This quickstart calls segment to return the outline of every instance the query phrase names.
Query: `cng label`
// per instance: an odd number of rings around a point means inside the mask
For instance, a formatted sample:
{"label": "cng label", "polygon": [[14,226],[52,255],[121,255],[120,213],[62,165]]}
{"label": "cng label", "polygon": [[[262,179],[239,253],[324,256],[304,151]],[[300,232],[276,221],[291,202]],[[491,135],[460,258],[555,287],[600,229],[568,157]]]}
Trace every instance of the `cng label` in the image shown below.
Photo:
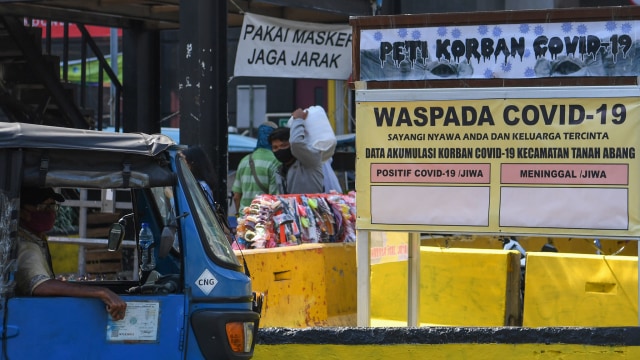
{"label": "cng label", "polygon": [[208,269],[205,269],[196,281],[196,284],[205,295],[208,295],[213,289],[217,285],[218,281]]}

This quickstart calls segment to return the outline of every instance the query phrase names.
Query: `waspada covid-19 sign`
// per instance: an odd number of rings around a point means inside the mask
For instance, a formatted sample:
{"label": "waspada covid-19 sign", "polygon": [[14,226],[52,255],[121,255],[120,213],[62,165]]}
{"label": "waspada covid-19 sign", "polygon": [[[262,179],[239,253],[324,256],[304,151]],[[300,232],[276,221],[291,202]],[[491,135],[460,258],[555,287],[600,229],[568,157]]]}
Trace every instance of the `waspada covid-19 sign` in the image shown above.
{"label": "waspada covid-19 sign", "polygon": [[637,87],[565,87],[561,88],[507,88],[372,90],[358,90],[357,95],[357,176],[356,181],[358,217],[357,225],[360,229],[418,231],[442,233],[510,233],[567,236],[601,236],[629,238],[640,236],[640,182],[637,155],[640,126],[640,92]]}

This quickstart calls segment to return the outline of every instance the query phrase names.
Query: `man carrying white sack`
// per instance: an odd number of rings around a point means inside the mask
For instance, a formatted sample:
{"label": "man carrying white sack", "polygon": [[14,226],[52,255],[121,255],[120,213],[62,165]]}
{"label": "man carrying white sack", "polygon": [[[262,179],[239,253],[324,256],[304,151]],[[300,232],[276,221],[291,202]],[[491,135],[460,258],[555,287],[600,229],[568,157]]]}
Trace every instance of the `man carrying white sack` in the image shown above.
{"label": "man carrying white sack", "polygon": [[290,128],[284,127],[276,129],[270,134],[269,141],[275,156],[282,164],[279,173],[280,179],[279,184],[281,194],[303,194],[322,193],[324,190],[323,182],[324,178],[322,167],[323,160],[321,151],[311,146],[305,132],[306,122],[308,112],[299,108],[292,113],[293,120],[291,122]]}

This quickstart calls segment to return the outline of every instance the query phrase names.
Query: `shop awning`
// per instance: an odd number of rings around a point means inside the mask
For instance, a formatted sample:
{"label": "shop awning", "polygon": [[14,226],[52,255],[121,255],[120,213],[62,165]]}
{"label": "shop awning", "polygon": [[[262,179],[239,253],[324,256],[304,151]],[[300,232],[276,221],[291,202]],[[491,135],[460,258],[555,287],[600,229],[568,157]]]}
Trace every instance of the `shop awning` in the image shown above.
{"label": "shop awning", "polygon": [[[99,64],[97,56],[86,60],[86,82],[89,84],[97,84],[99,80]],[[82,65],[82,60],[73,60],[68,62],[68,81],[74,83],[81,83]],[[123,67],[122,54],[118,54],[117,63],[118,67],[117,76],[122,84],[122,71]],[[103,85],[109,85],[110,83],[109,78],[105,70],[103,70]],[[64,65],[61,61],[60,66],[60,77],[63,78],[63,73]],[[110,55],[105,55],[105,60],[111,65]]]}

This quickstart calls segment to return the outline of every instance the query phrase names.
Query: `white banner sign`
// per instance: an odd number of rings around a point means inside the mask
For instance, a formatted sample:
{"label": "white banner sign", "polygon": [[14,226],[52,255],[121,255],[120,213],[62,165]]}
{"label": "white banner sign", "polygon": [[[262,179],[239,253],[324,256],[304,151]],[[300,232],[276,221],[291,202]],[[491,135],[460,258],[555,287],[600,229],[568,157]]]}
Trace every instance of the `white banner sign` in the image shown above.
{"label": "white banner sign", "polygon": [[640,75],[637,45],[639,38],[640,21],[626,20],[619,21],[501,24],[460,26],[423,27],[392,29],[372,29],[362,30],[360,36],[360,79],[367,81],[452,79],[533,78],[569,76],[592,77],[633,76]]}
{"label": "white banner sign", "polygon": [[235,61],[234,76],[247,76],[332,79],[347,80],[351,73],[352,29],[348,24],[342,25],[329,25],[291,21],[251,14],[245,14]]}

